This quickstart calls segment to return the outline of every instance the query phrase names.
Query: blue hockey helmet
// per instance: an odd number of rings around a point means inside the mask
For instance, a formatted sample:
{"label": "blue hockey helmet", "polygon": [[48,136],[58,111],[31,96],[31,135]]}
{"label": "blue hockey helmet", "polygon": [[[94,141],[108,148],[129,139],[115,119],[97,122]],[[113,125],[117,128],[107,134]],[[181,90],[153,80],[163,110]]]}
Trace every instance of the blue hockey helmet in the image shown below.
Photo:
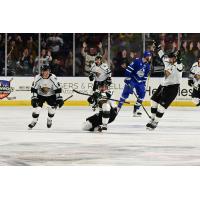
{"label": "blue hockey helmet", "polygon": [[152,56],[151,52],[149,51],[144,51],[143,56],[144,58],[150,56]]}

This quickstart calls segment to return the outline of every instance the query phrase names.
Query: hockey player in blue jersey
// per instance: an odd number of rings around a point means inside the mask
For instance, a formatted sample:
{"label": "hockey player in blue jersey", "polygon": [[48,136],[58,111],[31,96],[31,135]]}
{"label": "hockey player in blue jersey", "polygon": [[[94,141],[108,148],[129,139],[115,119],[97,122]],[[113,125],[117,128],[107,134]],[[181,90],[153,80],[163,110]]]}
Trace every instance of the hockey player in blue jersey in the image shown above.
{"label": "hockey player in blue jersey", "polygon": [[146,91],[145,87],[146,83],[150,70],[151,54],[149,51],[145,51],[142,58],[137,58],[128,66],[127,67],[125,71],[125,81],[124,79],[125,85],[122,94],[120,98],[120,101],[118,105],[118,111],[120,110],[123,104],[130,94],[133,94],[133,90],[135,89],[137,96],[137,100],[134,106],[133,115],[133,116],[138,117],[136,116],[141,116],[142,113],[138,111],[142,103],[145,96]]}

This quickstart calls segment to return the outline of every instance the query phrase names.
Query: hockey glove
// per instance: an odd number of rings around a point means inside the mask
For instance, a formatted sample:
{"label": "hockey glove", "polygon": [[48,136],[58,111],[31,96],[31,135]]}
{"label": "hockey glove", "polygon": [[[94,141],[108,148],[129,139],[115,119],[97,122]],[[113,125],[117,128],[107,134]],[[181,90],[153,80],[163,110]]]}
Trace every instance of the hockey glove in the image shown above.
{"label": "hockey glove", "polygon": [[131,81],[131,78],[130,77],[126,77],[124,80],[125,84],[129,85]]}
{"label": "hockey glove", "polygon": [[94,98],[91,96],[89,97],[88,97],[87,101],[91,104],[95,103],[94,102]]}
{"label": "hockey glove", "polygon": [[31,98],[31,104],[33,108],[36,108],[38,105],[38,99],[39,101],[38,97],[34,96]]}
{"label": "hockey glove", "polygon": [[89,76],[89,80],[92,81],[94,80],[95,75],[92,73],[90,73]]}
{"label": "hockey glove", "polygon": [[176,54],[177,64],[181,64],[182,59],[181,56],[181,51],[179,49]]}
{"label": "hockey glove", "polygon": [[112,83],[111,76],[110,78],[109,76],[106,80],[106,83],[109,87]]}
{"label": "hockey glove", "polygon": [[62,96],[60,96],[56,98],[56,101],[57,107],[58,105],[60,109],[64,104],[64,102]]}
{"label": "hockey glove", "polygon": [[192,87],[194,83],[195,82],[191,79],[188,80],[188,85]]}
{"label": "hockey glove", "polygon": [[157,43],[159,42],[154,41],[153,43],[155,47],[156,50],[159,51],[161,50],[161,44]]}

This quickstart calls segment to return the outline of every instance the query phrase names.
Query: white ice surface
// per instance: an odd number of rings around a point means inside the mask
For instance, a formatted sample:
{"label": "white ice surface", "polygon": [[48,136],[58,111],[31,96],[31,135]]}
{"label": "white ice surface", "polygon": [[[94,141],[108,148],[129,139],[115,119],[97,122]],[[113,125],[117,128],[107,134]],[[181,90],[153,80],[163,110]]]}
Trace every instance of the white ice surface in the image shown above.
{"label": "white ice surface", "polygon": [[109,125],[109,130],[105,133],[101,134],[97,133],[83,132],[81,129],[82,122],[93,113],[89,107],[64,107],[58,110],[54,119],[52,128],[48,129],[46,126],[47,110],[43,108],[38,123],[33,130],[28,130],[27,126],[31,120],[31,115],[32,109],[29,107],[0,107],[0,165],[94,165],[200,165],[200,111],[196,108],[178,108],[172,107],[167,110],[158,128],[154,131],[146,131],[145,124],[149,121],[143,112],[143,117],[139,118],[132,118],[132,107],[124,107],[114,122]]}

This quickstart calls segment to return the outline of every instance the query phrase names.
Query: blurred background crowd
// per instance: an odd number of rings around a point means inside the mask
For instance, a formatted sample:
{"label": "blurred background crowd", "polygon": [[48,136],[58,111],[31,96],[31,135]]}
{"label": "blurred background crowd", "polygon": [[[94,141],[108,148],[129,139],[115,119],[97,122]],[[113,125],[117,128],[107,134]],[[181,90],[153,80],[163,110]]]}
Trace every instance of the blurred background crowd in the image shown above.
{"label": "blurred background crowd", "polygon": [[128,64],[134,60],[137,57],[141,56],[143,51],[146,50],[151,50],[153,55],[151,70],[151,76],[158,77],[163,75],[163,64],[157,54],[152,51],[153,40],[160,41],[162,48],[166,53],[179,49],[181,50],[184,67],[184,76],[188,76],[190,68],[200,55],[200,34],[194,33],[123,33],[115,33],[111,34],[103,33],[78,33],[74,34],[70,33],[43,33],[39,34],[35,33],[21,33],[3,34],[0,34],[0,76],[34,76],[40,72],[40,67],[44,64],[50,65],[52,72],[59,76],[87,76],[91,65],[97,55],[101,55],[103,58],[103,62],[106,62],[110,66],[113,76],[124,76],[124,71]]}

